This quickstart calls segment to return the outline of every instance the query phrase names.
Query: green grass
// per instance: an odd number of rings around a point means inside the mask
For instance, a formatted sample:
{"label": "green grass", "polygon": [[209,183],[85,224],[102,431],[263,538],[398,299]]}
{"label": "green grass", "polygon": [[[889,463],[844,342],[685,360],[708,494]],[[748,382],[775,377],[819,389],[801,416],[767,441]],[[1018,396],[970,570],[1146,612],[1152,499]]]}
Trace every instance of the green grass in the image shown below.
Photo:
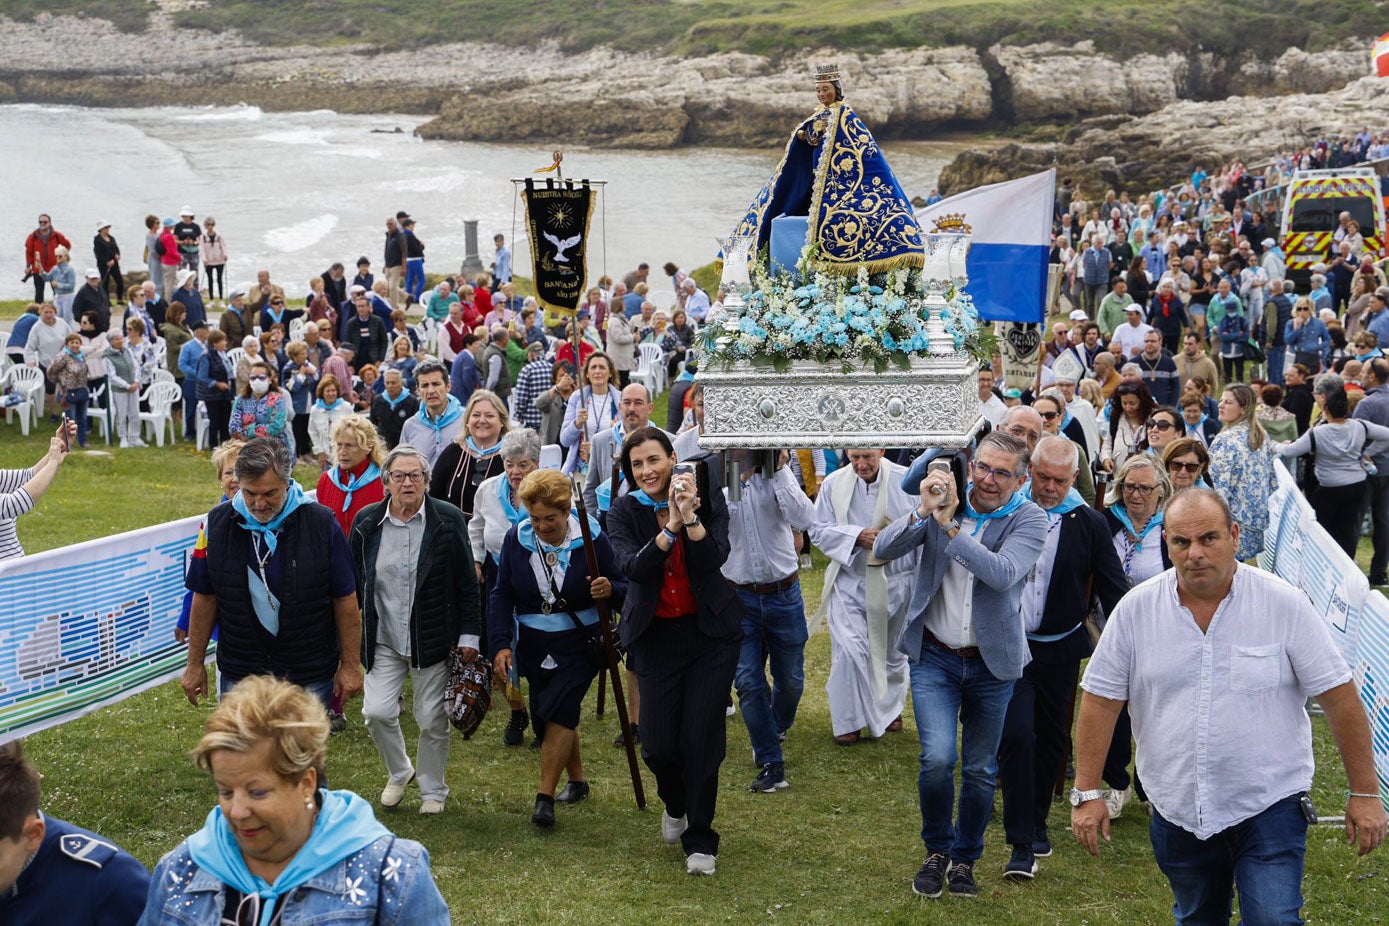
{"label": "green grass", "polygon": [[[616,730],[615,711],[595,719],[591,694],[582,726],[593,799],[560,812],[556,831],[539,834],[528,820],[539,771],[536,753],[499,745],[505,714],[493,715],[470,743],[455,738],[448,771],[452,794],[442,818],[421,818],[414,791],[400,810],[380,814],[394,833],[422,841],[432,854],[433,872],[457,923],[656,923],[672,922],[907,923],[945,921],[961,924],[1143,924],[1170,921],[1170,894],[1151,857],[1145,810],[1135,805],[1115,824],[1114,840],[1098,861],[1086,857],[1067,835],[1068,808],[1054,805],[1051,830],[1057,850],[1032,885],[1007,885],[998,874],[1007,856],[999,822],[991,825],[980,870],[981,898],[975,903],[926,902],[912,896],[908,885],[921,859],[915,785],[917,747],[911,731],[845,748],[832,745],[824,686],[829,664],[828,637],[820,632],[807,645],[806,694],[786,746],[790,788],[772,796],[745,791],[755,772],[742,720],[731,718],[717,823],[724,840],[715,879],[686,877],[679,851],[660,844],[653,778],[643,769],[650,807],[635,811],[622,752],[608,745]],[[29,753],[44,773],[45,811],[96,830],[123,845],[149,866],[197,827],[215,800],[211,783],[186,760],[209,707],[192,708],[172,683],[29,739]],[[181,444],[171,448],[113,452],[112,458],[73,456],[36,510],[20,519],[20,535],[31,552],[204,511],[217,492],[207,460]],[[1379,854],[1358,862],[1336,828],[1316,829],[1309,839],[1305,910],[1316,923],[1379,923],[1389,904],[1389,878]],[[374,799],[384,781],[380,761],[354,709],[349,731],[332,741],[329,765],[333,783]],[[1346,782],[1324,721],[1314,720],[1319,771],[1314,796],[1324,815],[1339,814]],[[28,465],[42,453],[42,438],[0,423],[0,467]],[[802,575],[808,609],[819,601],[824,560],[817,556],[817,569]]]}
{"label": "green grass", "polygon": [[[891,47],[963,45],[984,49],[992,44],[1094,39],[1099,49],[1116,55],[1174,50],[1184,54],[1196,47],[1223,53],[1279,53],[1291,46],[1315,49],[1349,38],[1364,39],[1379,13],[1377,0],[1181,0],[1158,4],[1127,0],[1099,5],[1083,0],[1056,0],[1046,5],[1017,0],[730,0],[594,0],[588,4],[559,0],[530,0],[521,16],[513,0],[350,0],[218,0],[176,13],[179,24],[219,30],[235,27],[254,40],[270,44],[366,42],[389,48],[413,48],[471,38],[522,46],[553,39],[570,51],[609,43],[621,49],[701,53],[735,50],[774,55],[800,55],[808,48],[825,47],[868,51]],[[148,5],[132,0],[75,0],[66,9],[111,19],[126,31],[139,31],[147,20]],[[52,5],[39,0],[0,0],[0,14],[26,20]]]}

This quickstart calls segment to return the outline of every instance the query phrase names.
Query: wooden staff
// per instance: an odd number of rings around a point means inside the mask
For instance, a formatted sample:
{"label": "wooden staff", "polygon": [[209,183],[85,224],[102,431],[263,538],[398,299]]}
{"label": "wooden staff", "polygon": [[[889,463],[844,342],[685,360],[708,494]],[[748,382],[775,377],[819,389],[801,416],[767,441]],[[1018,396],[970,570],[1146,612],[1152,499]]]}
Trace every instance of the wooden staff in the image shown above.
{"label": "wooden staff", "polygon": [[[608,673],[611,677],[613,697],[621,727],[623,742],[628,762],[637,808],[642,811],[647,806],[624,699],[617,654],[608,603],[606,599],[595,601],[599,612],[601,633],[607,657]],[[599,567],[582,492],[577,492],[576,497],[578,517],[590,578],[599,577]]]}
{"label": "wooden staff", "polygon": [[[576,311],[571,318],[571,333],[576,372],[575,380],[581,396],[585,384],[581,350],[581,343]],[[607,689],[607,676],[600,672],[596,711],[596,716],[603,717],[605,713],[605,705]],[[588,531],[581,486],[576,483],[574,495],[579,501],[580,520],[585,534],[585,544],[589,543],[587,536]],[[556,151],[556,167],[558,166],[560,152]],[[591,560],[590,565],[591,569],[596,568]],[[580,444],[584,440],[581,433]],[[593,465],[591,458],[588,465]],[[624,730],[626,722],[624,718]]]}

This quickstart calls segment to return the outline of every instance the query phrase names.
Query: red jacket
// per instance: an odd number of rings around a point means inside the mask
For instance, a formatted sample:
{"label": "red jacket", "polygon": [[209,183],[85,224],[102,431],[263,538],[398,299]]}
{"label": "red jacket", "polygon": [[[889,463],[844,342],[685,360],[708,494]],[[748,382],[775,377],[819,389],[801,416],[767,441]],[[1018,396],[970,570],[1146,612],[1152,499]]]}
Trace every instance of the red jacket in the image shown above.
{"label": "red jacket", "polygon": [[163,244],[164,252],[159,258],[162,265],[167,266],[179,265],[181,259],[179,254],[177,241],[169,228],[165,228],[161,232],[158,240]]}
{"label": "red jacket", "polygon": [[[320,477],[317,486],[317,502],[332,511],[335,519],[345,535],[350,537],[351,524],[357,513],[368,506],[384,500],[384,483],[379,479],[374,479],[353,493],[351,504],[345,511],[343,504],[347,494],[333,482],[329,472],[324,472]],[[355,471],[349,471],[344,478],[340,475],[339,480],[350,485],[352,478],[365,472],[371,461],[367,460],[361,463]],[[337,466],[331,467],[336,472]]]}
{"label": "red jacket", "polygon": [[30,268],[38,267],[45,272],[52,270],[56,263],[55,249],[59,246],[71,249],[70,241],[58,231],[52,230],[45,240],[36,230],[27,237],[25,244],[25,252],[26,266]]}

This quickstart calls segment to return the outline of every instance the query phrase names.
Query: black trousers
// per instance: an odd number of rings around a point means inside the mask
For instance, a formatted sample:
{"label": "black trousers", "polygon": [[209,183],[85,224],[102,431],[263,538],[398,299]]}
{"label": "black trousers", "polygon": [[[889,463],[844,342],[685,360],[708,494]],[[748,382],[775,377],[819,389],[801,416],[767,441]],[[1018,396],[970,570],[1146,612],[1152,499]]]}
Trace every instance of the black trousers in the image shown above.
{"label": "black trousers", "polygon": [[675,619],[654,618],[649,628],[632,645],[641,700],[641,734],[643,759],[656,778],[658,796],[672,818],[686,817],[689,825],[681,839],[685,853],[718,854],[719,834],[712,828],[717,796],[719,770],[726,753],[726,710],[741,648],[742,631],[721,639],[711,638],[699,631],[694,614]]}
{"label": "black trousers", "polygon": [[1006,714],[999,752],[998,774],[1003,788],[1003,819],[1007,842],[1012,845],[1029,845],[1045,833],[1053,789],[1068,750],[1071,699],[1079,674],[1079,661],[1040,663],[1034,660],[1025,667],[1021,678],[1016,682]]}
{"label": "black trousers", "polygon": [[1362,521],[1362,503],[1367,483],[1363,480],[1343,486],[1318,485],[1311,497],[1311,503],[1317,520],[1347,555],[1354,559],[1359,540]]}
{"label": "black trousers", "polygon": [[214,449],[224,442],[230,439],[229,423],[231,411],[231,403],[224,400],[207,400],[205,404],[209,419],[208,440],[208,449]]}

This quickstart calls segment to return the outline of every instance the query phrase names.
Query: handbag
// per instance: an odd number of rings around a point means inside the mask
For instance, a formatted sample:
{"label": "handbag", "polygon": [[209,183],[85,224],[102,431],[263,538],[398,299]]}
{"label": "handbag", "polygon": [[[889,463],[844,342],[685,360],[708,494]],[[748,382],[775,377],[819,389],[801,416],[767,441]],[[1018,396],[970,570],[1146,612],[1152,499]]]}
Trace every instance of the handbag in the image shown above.
{"label": "handbag", "polygon": [[445,711],[451,724],[461,732],[466,741],[479,728],[491,705],[493,669],[490,663],[480,654],[469,661],[464,660],[456,648],[449,653],[449,674],[444,693]]}
{"label": "handbag", "polygon": [[[602,628],[598,623],[591,628],[591,632],[584,642],[584,650],[585,658],[589,665],[600,673],[609,667],[608,650],[603,637]],[[589,629],[572,610],[566,610],[568,615],[578,629]],[[624,655],[620,644],[614,639],[614,647],[619,662]],[[601,613],[599,620],[603,620]]]}

